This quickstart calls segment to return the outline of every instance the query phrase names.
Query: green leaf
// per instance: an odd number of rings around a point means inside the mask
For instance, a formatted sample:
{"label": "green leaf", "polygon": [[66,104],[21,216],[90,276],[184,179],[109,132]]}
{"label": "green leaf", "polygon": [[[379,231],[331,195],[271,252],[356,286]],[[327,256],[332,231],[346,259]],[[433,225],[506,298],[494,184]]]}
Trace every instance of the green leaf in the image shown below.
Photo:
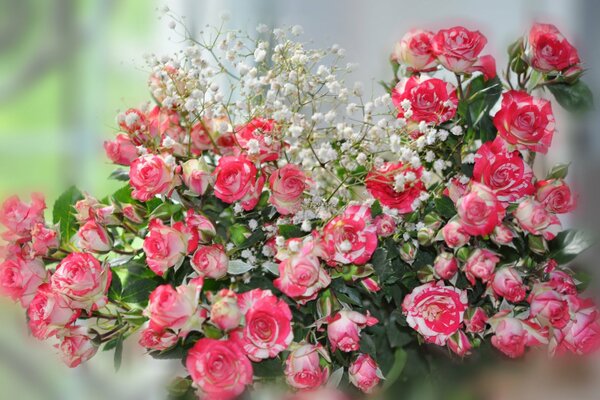
{"label": "green leaf", "polygon": [[457,212],[454,204],[450,198],[446,196],[442,196],[434,199],[436,210],[439,214],[448,219],[449,219],[455,216]]}
{"label": "green leaf", "polygon": [[77,230],[77,221],[74,215],[74,206],[76,202],[84,198],[83,194],[74,185],[58,197],[54,205],[53,210],[53,224],[59,224],[60,234],[62,243],[68,243]]}
{"label": "green leaf", "polygon": [[547,87],[561,106],[567,110],[573,112],[577,112],[588,111],[593,108],[593,94],[587,85],[583,81],[579,80],[577,82],[571,85],[566,83],[555,83],[547,85]]}
{"label": "green leaf", "polygon": [[254,375],[258,377],[279,377],[283,375],[283,369],[281,360],[278,357],[270,359],[266,359],[260,362],[252,362]]}
{"label": "green leaf", "polygon": [[280,225],[278,226],[279,232],[279,234],[285,238],[286,239],[306,236],[307,233],[302,231],[297,225],[285,224],[284,225]]}
{"label": "green leaf", "polygon": [[547,177],[547,179],[563,179],[567,176],[570,164],[556,164],[549,173]]}
{"label": "green leaf", "polygon": [[381,214],[382,214],[383,210],[381,204],[377,199],[372,205],[371,208],[371,216],[374,218]]}
{"label": "green leaf", "polygon": [[115,347],[114,356],[114,368],[117,372],[120,368],[122,363],[123,345],[124,337],[121,333],[117,339]]}
{"label": "green leaf", "polygon": [[122,302],[136,304],[144,308],[151,292],[162,283],[162,279],[157,276],[144,264],[138,261],[134,261],[119,267],[112,268],[113,274],[120,280],[122,288],[120,296]]}
{"label": "green leaf", "polygon": [[111,179],[121,181],[129,181],[129,173],[127,170],[121,169],[116,169],[109,175],[109,179]]}
{"label": "green leaf", "polygon": [[114,192],[112,196],[114,200],[120,203],[133,203],[134,201],[131,195],[132,191],[130,185],[126,185],[121,188],[115,192]]}
{"label": "green leaf", "polygon": [[168,218],[174,216],[178,212],[182,210],[182,206],[179,204],[175,204],[167,202],[164,202],[153,210],[150,217],[159,218]]}
{"label": "green leaf", "polygon": [[582,231],[572,230],[567,230],[560,233],[549,243],[550,251],[549,257],[555,259],[560,264],[564,264],[569,262],[576,258],[581,253],[593,245],[596,241],[587,233]]}
{"label": "green leaf", "polygon": [[395,351],[394,362],[389,372],[387,373],[385,382],[383,386],[384,390],[392,386],[396,380],[400,377],[404,368],[406,364],[407,358],[407,353],[401,348],[399,348]]}

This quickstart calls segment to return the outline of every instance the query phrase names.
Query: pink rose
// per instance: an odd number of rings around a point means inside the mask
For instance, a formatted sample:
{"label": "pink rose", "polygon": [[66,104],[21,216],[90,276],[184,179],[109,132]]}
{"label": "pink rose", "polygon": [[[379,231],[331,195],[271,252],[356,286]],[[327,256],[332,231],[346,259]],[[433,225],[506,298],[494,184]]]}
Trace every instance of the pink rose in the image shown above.
{"label": "pink rose", "polygon": [[205,162],[199,159],[191,159],[182,164],[183,176],[183,181],[190,191],[195,194],[200,196],[204,195],[210,184],[212,184],[213,179]]}
{"label": "pink rose", "polygon": [[355,361],[350,364],[348,371],[350,382],[363,392],[368,394],[372,393],[383,377],[382,373],[377,364],[368,354],[359,354]]}
{"label": "pink rose", "polygon": [[363,328],[377,324],[378,320],[367,313],[366,315],[353,311],[347,310],[341,310],[332,317],[328,317],[328,321],[327,335],[331,345],[332,351],[339,349],[344,352],[349,352],[358,350],[360,346],[360,333]]}
{"label": "pink rose", "polygon": [[554,25],[535,23],[530,31],[526,43],[525,55],[532,67],[537,70],[545,72],[561,71],[580,63],[578,52],[560,32]]}
{"label": "pink rose", "polygon": [[465,195],[468,191],[468,184],[462,183],[460,179],[455,177],[450,179],[446,185],[447,187],[444,189],[443,194],[448,197],[456,204],[461,197]]}
{"label": "pink rose", "polygon": [[239,295],[239,304],[241,312],[245,315],[245,326],[234,333],[235,337],[250,360],[257,362],[263,359],[272,358],[288,348],[293,339],[293,333],[291,325],[292,315],[289,306],[282,300],[277,298],[269,290],[256,289]]}
{"label": "pink rose", "polygon": [[132,197],[143,202],[147,201],[157,195],[169,195],[174,186],[178,184],[177,178],[174,175],[174,167],[171,163],[168,158],[152,154],[148,154],[138,158],[131,163],[129,175],[130,177],[130,184],[133,188]]}
{"label": "pink rose", "polygon": [[189,229],[181,222],[174,223],[173,226],[167,226],[159,219],[152,219],[148,225],[149,231],[143,242],[143,249],[146,255],[146,261],[150,269],[161,277],[168,269],[181,263],[194,245],[194,238]]}
{"label": "pink rose", "polygon": [[370,209],[367,207],[348,207],[343,214],[334,218],[327,223],[323,229],[323,244],[324,250],[328,258],[328,263],[333,265],[336,263],[362,265],[369,261],[377,246],[378,241],[375,226],[371,225]]}
{"label": "pink rose", "polygon": [[584,355],[594,352],[600,348],[600,328],[599,313],[597,308],[591,304],[584,302],[583,307],[572,310],[573,315],[572,319],[566,326],[561,329],[554,330],[554,337],[551,342],[550,347],[551,354],[561,354],[568,351],[578,355]]}
{"label": "pink rose", "polygon": [[492,345],[510,358],[516,358],[520,357],[524,354],[526,346],[534,346],[548,343],[548,334],[547,330],[543,330],[540,326],[530,321],[526,321],[515,318],[503,316],[493,316],[492,327],[494,331],[494,335],[491,339]]}
{"label": "pink rose", "polygon": [[497,254],[489,250],[485,249],[477,248],[473,252],[468,258],[465,267],[465,272],[468,280],[474,285],[477,278],[481,279],[484,283],[489,281],[492,278],[496,265],[500,260]]}
{"label": "pink rose", "polygon": [[448,246],[452,248],[456,248],[461,247],[468,243],[470,239],[470,235],[466,233],[464,228],[460,221],[456,219],[452,219],[442,228],[441,232],[445,242]]}
{"label": "pink rose", "polygon": [[569,305],[566,299],[560,294],[554,290],[548,284],[538,283],[533,288],[528,300],[530,304],[530,315],[545,323],[557,328],[562,328],[570,321],[571,317],[569,311]]}
{"label": "pink rose", "polygon": [[534,235],[542,235],[547,240],[552,240],[562,229],[560,222],[557,216],[547,211],[543,205],[531,198],[528,198],[521,202],[514,214],[518,222],[522,229]]}
{"label": "pink rose", "polygon": [[123,204],[122,207],[121,211],[122,211],[124,217],[130,221],[135,223],[138,224],[142,223],[144,221],[142,217],[136,208],[136,207],[130,204]]}
{"label": "pink rose", "polygon": [[120,134],[112,141],[104,141],[104,148],[107,156],[113,163],[128,166],[138,157],[138,151],[136,146],[126,134]]}
{"label": "pink rose", "polygon": [[196,213],[191,209],[189,209],[186,214],[185,221],[186,225],[192,230],[192,234],[195,235],[200,243],[208,243],[216,234],[216,229],[212,221],[202,214]]}
{"label": "pink rose", "polygon": [[27,312],[29,327],[33,336],[38,339],[43,340],[56,335],[63,331],[79,317],[81,310],[77,309],[73,309],[67,300],[64,296],[52,290],[49,284],[42,284],[39,288],[37,293],[29,304]]}
{"label": "pink rose", "polygon": [[484,80],[494,79],[497,75],[496,68],[496,61],[494,57],[490,55],[486,55],[484,56],[480,56],[474,64],[465,71],[470,74],[476,72],[480,72],[483,74]]}
{"label": "pink rose", "polygon": [[39,286],[48,280],[49,275],[41,259],[35,259],[29,260],[21,257],[17,257],[0,263],[0,293],[11,298],[14,301],[19,301],[23,307],[27,307],[35,295]]}
{"label": "pink rose", "polygon": [[[414,76],[400,81],[392,91],[392,101],[399,111],[398,118],[405,118],[418,124],[422,121],[428,124],[434,125],[438,125],[451,119],[456,113],[458,103],[458,99],[456,93],[456,89],[453,85],[438,78],[430,78],[423,75],[419,76]],[[411,106],[405,109],[407,103]]]}
{"label": "pink rose", "polygon": [[471,31],[461,26],[457,26],[449,29],[441,30],[434,35],[432,42],[433,52],[441,64],[447,69],[456,73],[462,73],[468,70],[477,60],[479,55],[487,43],[487,39],[478,31]]}
{"label": "pink rose", "polygon": [[60,262],[50,280],[52,289],[66,298],[72,308],[81,308],[88,311],[98,309],[106,305],[108,300],[106,295],[111,282],[112,274],[108,264],[102,264],[90,254],[76,252],[71,253]]}
{"label": "pink rose", "polygon": [[48,254],[49,250],[58,248],[59,244],[59,236],[57,230],[48,228],[42,223],[38,223],[33,226],[31,233],[31,253],[36,256],[44,256]]}
{"label": "pink rose", "polygon": [[431,32],[418,29],[413,29],[406,33],[398,43],[396,43],[391,59],[401,64],[406,65],[411,72],[426,72],[435,70],[437,66],[437,60],[433,52],[431,42],[433,38],[433,33]]}
{"label": "pink rose", "polygon": [[534,190],[532,181],[533,173],[529,165],[524,162],[521,155],[518,151],[509,151],[505,141],[501,138],[497,137],[494,141],[485,143],[477,150],[473,173],[473,180],[482,183],[494,191],[499,200],[505,203],[514,202],[527,195],[533,194]]}
{"label": "pink rose", "polygon": [[112,246],[112,240],[107,231],[104,227],[94,220],[88,220],[85,224],[81,226],[77,233],[77,245],[83,250],[94,252],[107,252],[111,250]]}
{"label": "pink rose", "polygon": [[434,268],[435,272],[441,279],[450,280],[458,271],[458,263],[456,259],[452,253],[446,252],[441,252],[434,261]]}
{"label": "pink rose", "polygon": [[390,236],[395,232],[397,227],[396,222],[393,217],[387,214],[383,213],[374,218],[373,223],[376,229],[376,232],[379,237],[386,237]]}
{"label": "pink rose", "polygon": [[174,346],[179,341],[179,336],[175,333],[170,330],[166,329],[162,330],[155,330],[149,326],[141,331],[141,334],[138,342],[140,346],[150,350],[163,351],[168,349]]}
{"label": "pink rose", "polygon": [[555,129],[555,120],[553,115],[551,103],[544,99],[533,97],[525,92],[519,91],[511,90],[502,94],[501,108],[494,116],[493,122],[498,131],[498,135],[503,138],[509,143],[522,150],[529,150],[545,154],[550,146]]}
{"label": "pink rose", "polygon": [[55,346],[60,352],[61,360],[70,368],[74,368],[87,361],[95,355],[98,349],[98,347],[94,344],[85,327],[74,327],[69,329],[65,335],[61,337],[60,343]]}
{"label": "pink rose", "polygon": [[402,214],[410,213],[416,209],[416,202],[425,190],[425,186],[421,179],[422,173],[422,168],[414,168],[399,162],[397,163],[385,163],[379,168],[372,169],[365,178],[365,184],[369,193],[383,205],[396,209]]}
{"label": "pink rose", "polygon": [[146,131],[147,127],[146,115],[140,110],[135,108],[131,108],[124,112],[120,113],[117,117],[117,121],[121,129],[126,132],[135,139],[138,138],[135,143],[136,145],[140,145],[143,143],[139,141],[138,135],[142,134],[142,132]]}
{"label": "pink rose", "polygon": [[514,236],[514,232],[509,228],[505,225],[502,224],[495,227],[493,232],[491,233],[490,238],[495,244],[500,245],[509,245],[512,243]]}
{"label": "pink rose", "polygon": [[271,191],[271,195],[269,200],[276,208],[280,214],[285,215],[294,214],[300,210],[304,191],[308,188],[306,175],[299,167],[293,164],[286,164],[285,166],[273,172],[269,179],[269,184]]}
{"label": "pink rose", "polygon": [[158,138],[161,146],[176,155],[183,156],[188,156],[189,145],[186,142],[189,138],[185,129],[181,126],[179,114],[173,109],[156,106],[150,112],[147,116],[150,137],[155,144]]}
{"label": "pink rose", "polygon": [[309,344],[302,344],[291,352],[286,360],[284,373],[288,384],[293,387],[300,390],[315,389],[322,385],[327,381],[329,374],[329,367],[321,367],[321,357],[329,362],[329,356],[323,347],[319,344],[315,345]]}
{"label": "pink rose", "polygon": [[509,267],[503,268],[497,271],[494,275],[491,282],[491,287],[496,295],[502,297],[511,302],[516,303],[520,302],[525,299],[527,288],[523,283],[522,278],[514,268]]}
{"label": "pink rose", "polygon": [[27,204],[23,202],[16,196],[9,197],[5,200],[0,208],[0,224],[6,228],[6,232],[2,232],[2,238],[8,241],[12,241],[29,238],[31,229],[38,223],[43,223],[44,219],[43,212],[46,207],[43,195],[34,192],[31,196],[31,204]]}
{"label": "pink rose", "polygon": [[250,211],[257,205],[264,183],[265,178],[262,174],[257,179],[257,170],[254,164],[243,154],[238,156],[225,156],[220,159],[216,168],[213,173],[215,180],[214,190],[215,196],[224,202],[230,204],[240,200],[242,206],[246,211]]}
{"label": "pink rose", "polygon": [[566,294],[573,295],[577,294],[577,289],[572,277],[566,273],[560,270],[556,270],[549,273],[549,279],[547,283],[550,287],[556,291],[561,294]]}
{"label": "pink rose", "polygon": [[191,377],[195,387],[199,389],[200,395],[207,399],[226,400],[237,398],[253,380],[253,369],[251,363],[237,344],[231,340],[219,340],[203,338],[196,342],[194,346],[188,353],[186,360],[186,368]]}
{"label": "pink rose", "polygon": [[94,220],[103,225],[115,225],[119,224],[118,219],[113,215],[115,211],[115,207],[111,205],[107,205],[100,203],[97,199],[84,192],[84,199],[80,200],[75,203],[75,217],[80,224],[83,224],[89,220]]}
{"label": "pink rose", "polygon": [[447,343],[448,348],[458,356],[463,357],[471,354],[472,345],[470,341],[468,336],[466,335],[464,331],[460,330],[448,338]]}
{"label": "pink rose", "polygon": [[460,218],[460,222],[465,232],[470,235],[477,236],[483,236],[488,235],[493,232],[494,228],[500,224],[505,214],[504,208],[490,188],[482,184],[472,182],[469,192],[459,199],[457,206],[457,211]]}
{"label": "pink rose", "polygon": [[219,279],[224,277],[227,273],[229,262],[229,260],[222,245],[218,244],[212,245],[200,245],[191,259],[191,264],[194,269],[199,275],[214,279]]}
{"label": "pink rose", "polygon": [[181,331],[181,336],[185,336],[189,332],[193,330],[199,330],[205,318],[205,311],[199,309],[199,298],[202,287],[202,278],[195,278],[187,284],[180,285],[176,289],[168,284],[159,286],[149,295],[149,303],[143,314],[150,319],[150,328],[161,333],[164,329],[170,329],[174,331]]}
{"label": "pink rose", "polygon": [[243,314],[238,305],[238,295],[230,289],[222,289],[211,299],[212,305],[210,311],[210,321],[221,330],[228,331],[235,329],[240,325],[243,315]]}
{"label": "pink rose", "polygon": [[467,293],[452,286],[445,286],[442,280],[437,282],[430,282],[417,287],[408,295],[404,298],[402,306],[403,312],[406,316],[407,322],[410,326],[422,335],[427,342],[441,346],[445,344],[449,337],[458,331],[463,321],[464,312],[467,308]]}
{"label": "pink rose", "polygon": [[575,209],[576,205],[576,198],[572,193],[568,185],[561,179],[551,179],[536,182],[536,187],[537,191],[536,195],[536,199],[545,206],[547,210],[553,213],[560,214],[567,213]]}
{"label": "pink rose", "polygon": [[467,332],[472,333],[482,333],[485,329],[488,321],[488,317],[485,311],[482,308],[478,307],[473,310],[468,310],[464,318],[465,326]]}
{"label": "pink rose", "polygon": [[271,119],[255,118],[245,125],[236,129],[235,138],[238,144],[234,149],[237,154],[245,153],[250,160],[264,162],[274,161],[278,159],[281,148],[281,141],[279,137],[279,133],[275,121]]}

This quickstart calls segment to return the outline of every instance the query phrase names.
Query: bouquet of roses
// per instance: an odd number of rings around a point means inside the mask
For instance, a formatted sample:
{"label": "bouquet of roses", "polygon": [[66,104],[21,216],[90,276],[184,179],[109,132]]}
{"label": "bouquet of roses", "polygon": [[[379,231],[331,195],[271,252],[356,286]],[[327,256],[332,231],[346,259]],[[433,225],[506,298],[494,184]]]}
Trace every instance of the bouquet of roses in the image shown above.
{"label": "bouquet of roses", "polygon": [[567,164],[535,177],[532,167],[537,153],[546,154],[557,128],[550,101],[542,97],[549,92],[569,111],[590,107],[591,94],[580,78],[582,71],[577,51],[552,25],[537,24],[509,48],[509,63],[502,80],[496,73],[494,57],[482,54],[487,40],[480,32],[458,27],[432,32],[413,29],[396,45],[391,60],[395,77],[380,97],[364,98],[362,86],[345,83],[353,65],[343,63],[344,51],[338,46],[316,51],[292,38],[301,34],[301,27],[269,32],[260,25],[256,37],[215,27],[196,40],[179,24],[191,46],[172,57],[149,56],[151,103],[122,112],[117,119],[120,133],[105,145],[106,154],[119,168],[110,177],[127,182],[120,190],[100,200],[71,187],[54,204],[51,223],[44,222],[45,199],[36,193],[28,204],[13,196],[4,202],[0,211],[4,243],[0,268],[0,290],[25,307],[32,336],[53,342],[66,364],[74,368],[101,350],[114,350],[116,367],[120,366],[123,344],[131,336],[155,358],[179,358],[189,373],[176,379],[169,388],[171,398],[230,399],[268,386],[303,395],[387,394],[428,374],[436,360],[455,360],[494,348],[497,356],[520,357],[530,347],[545,346],[551,354],[588,353],[600,345],[600,321],[597,307],[577,293],[586,285],[580,274],[575,278],[567,265],[591,243],[584,233],[562,229],[558,216],[574,209],[576,197],[565,181]]}

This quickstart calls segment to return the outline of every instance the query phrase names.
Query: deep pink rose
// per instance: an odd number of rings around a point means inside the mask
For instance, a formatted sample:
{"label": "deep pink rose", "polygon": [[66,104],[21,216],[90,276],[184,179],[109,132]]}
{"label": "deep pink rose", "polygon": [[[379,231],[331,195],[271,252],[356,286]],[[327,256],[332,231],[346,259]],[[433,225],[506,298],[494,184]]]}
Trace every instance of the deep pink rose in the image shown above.
{"label": "deep pink rose", "polygon": [[483,74],[484,80],[494,79],[497,75],[496,66],[496,61],[494,57],[490,55],[486,55],[484,56],[480,56],[474,64],[465,71],[465,72],[469,73],[480,72]]}
{"label": "deep pink rose", "polygon": [[353,311],[347,310],[342,310],[328,319],[327,335],[331,345],[332,351],[339,349],[344,352],[349,352],[358,350],[360,346],[360,333],[363,328],[377,324],[378,320],[367,313],[366,315]]}
{"label": "deep pink rose", "polygon": [[274,171],[269,178],[269,184],[271,191],[271,195],[269,199],[270,203],[274,205],[280,214],[285,215],[294,214],[300,210],[304,191],[308,188],[306,175],[303,170],[293,164],[286,164],[285,166]]}
{"label": "deep pink rose", "polygon": [[551,354],[561,354],[568,351],[578,355],[585,355],[600,349],[600,316],[597,308],[589,302],[584,301],[576,308],[571,310],[573,317],[566,326],[559,330],[554,330],[554,337],[551,342],[550,347]]}
{"label": "deep pink rose", "polygon": [[257,204],[264,185],[265,178],[262,174],[257,178],[258,172],[254,164],[243,154],[238,156],[225,156],[220,159],[216,168],[213,173],[215,180],[214,192],[216,197],[224,202],[230,204],[240,200],[244,210],[249,211],[253,209]]}
{"label": "deep pink rose", "polygon": [[205,215],[194,212],[195,210],[189,209],[186,214],[185,221],[186,225],[191,229],[193,235],[197,236],[198,241],[201,243],[208,243],[216,234],[216,229],[212,221],[207,217]]}
{"label": "deep pink rose", "polygon": [[522,279],[518,272],[514,268],[506,267],[498,270],[494,275],[491,282],[491,287],[496,295],[502,297],[511,302],[516,303],[520,302],[525,299],[527,288],[523,283]]}
{"label": "deep pink rose", "polygon": [[[441,79],[435,78],[430,78],[423,75],[421,76],[414,76],[400,81],[392,91],[392,99],[399,112],[398,117],[407,119],[417,124],[423,121],[428,124],[434,125],[438,125],[451,119],[456,113],[458,102],[455,86]],[[407,102],[411,107],[405,109]]]}
{"label": "deep pink rose", "polygon": [[222,245],[218,244],[212,245],[200,245],[191,259],[192,266],[199,275],[214,279],[219,279],[224,277],[227,273],[229,262],[229,260]]}
{"label": "deep pink rose", "polygon": [[517,358],[523,355],[527,346],[535,346],[548,343],[548,332],[533,322],[505,316],[501,314],[493,317],[491,324],[494,331],[494,335],[491,339],[492,345],[510,358]]}
{"label": "deep pink rose", "polygon": [[149,231],[143,242],[143,249],[146,255],[146,261],[150,269],[158,275],[162,276],[168,269],[181,263],[190,250],[194,248],[194,237],[189,229],[181,222],[174,223],[173,226],[167,226],[159,219],[152,219],[149,224]]}
{"label": "deep pink rose", "polygon": [[405,165],[401,163],[392,163],[388,162],[379,168],[372,169],[365,178],[365,184],[369,193],[383,205],[396,209],[402,214],[410,213],[416,209],[415,202],[425,190],[425,186],[421,179],[422,173],[422,168],[413,168],[409,165]]}
{"label": "deep pink rose", "polygon": [[571,318],[569,310],[569,305],[566,299],[549,285],[544,283],[537,283],[533,288],[528,300],[530,304],[530,315],[546,325],[550,325],[556,328],[563,328],[569,322]]}
{"label": "deep pink rose", "polygon": [[499,225],[504,217],[505,213],[505,209],[490,188],[480,183],[472,182],[469,192],[459,199],[457,203],[457,211],[460,218],[460,223],[467,234],[475,236],[481,236],[488,235],[493,232],[495,227]]}
{"label": "deep pink rose", "polygon": [[60,352],[60,359],[70,368],[74,368],[87,361],[95,355],[98,349],[97,345],[94,344],[85,327],[72,327],[60,339],[60,343],[55,346]]}
{"label": "deep pink rose", "polygon": [[146,202],[157,195],[168,195],[175,186],[179,183],[174,174],[174,166],[171,162],[169,156],[165,157],[152,154],[148,154],[138,158],[131,163],[129,175],[130,179],[130,184],[133,189],[132,193],[132,197],[140,201]]}
{"label": "deep pink rose", "polygon": [[38,223],[43,223],[44,219],[43,212],[46,207],[43,195],[34,192],[31,196],[31,203],[27,204],[23,202],[16,196],[9,197],[3,202],[0,208],[0,224],[6,228],[6,231],[2,232],[2,238],[8,241],[12,241],[29,238],[31,229]]}
{"label": "deep pink rose", "polygon": [[466,231],[463,226],[458,219],[452,219],[442,228],[441,232],[445,242],[448,246],[452,248],[456,248],[461,247],[468,243],[470,239],[470,235]]}
{"label": "deep pink rose", "polygon": [[580,63],[578,52],[560,32],[554,25],[535,23],[531,29],[527,38],[525,54],[530,64],[533,68],[543,72],[548,72],[561,71]]}
{"label": "deep pink rose", "polygon": [[365,393],[372,393],[379,383],[383,376],[377,364],[373,358],[367,354],[359,354],[357,358],[350,365],[348,369],[349,381],[355,386]]}
{"label": "deep pink rose", "polygon": [[113,163],[128,166],[138,157],[138,151],[136,146],[126,134],[119,134],[113,141],[104,141],[104,148],[107,156]]}
{"label": "deep pink rose", "polygon": [[396,43],[391,59],[408,67],[409,71],[414,72],[424,72],[436,70],[437,65],[437,60],[433,52],[431,43],[433,36],[432,32],[419,29],[413,29],[406,33],[398,43]]}
{"label": "deep pink rose", "polygon": [[432,42],[433,51],[440,63],[447,69],[456,73],[462,73],[467,71],[478,59],[479,55],[487,43],[486,37],[478,31],[471,31],[461,26],[457,26],[451,28],[438,31],[434,36]]}
{"label": "deep pink rose", "polygon": [[499,256],[495,253],[486,249],[477,248],[469,256],[465,265],[465,272],[468,280],[474,285],[477,278],[481,279],[484,283],[487,282],[492,278],[496,265],[500,260]]}
{"label": "deep pink rose", "polygon": [[38,258],[30,260],[19,257],[8,259],[0,264],[0,293],[11,298],[14,301],[19,301],[23,307],[27,307],[35,295],[39,286],[48,280],[49,275],[45,268],[44,263]]}
{"label": "deep pink rose", "polygon": [[566,273],[559,270],[549,271],[549,276],[548,285],[555,290],[561,294],[566,294],[573,295],[577,294],[577,288],[575,283],[572,277]]}
{"label": "deep pink rose", "polygon": [[43,340],[56,335],[62,332],[80,316],[81,310],[72,308],[67,299],[62,295],[52,290],[49,284],[42,284],[39,288],[37,293],[29,304],[27,312],[29,327],[33,336],[38,339]]}
{"label": "deep pink rose", "polygon": [[562,229],[560,221],[557,216],[548,212],[542,204],[531,198],[528,198],[520,203],[514,214],[516,219],[523,230],[535,235],[542,235],[547,240],[552,240]]}
{"label": "deep pink rose", "polygon": [[255,118],[247,124],[241,127],[236,128],[235,138],[238,145],[233,148],[236,154],[245,154],[250,160],[263,162],[274,161],[278,159],[281,148],[281,141],[275,121],[271,119]]}
{"label": "deep pink rose", "polygon": [[161,330],[155,330],[149,326],[141,331],[141,334],[138,342],[140,346],[150,350],[164,351],[174,346],[178,342],[179,338],[177,334],[172,331],[167,329]]}
{"label": "deep pink rose", "polygon": [[488,317],[485,311],[482,308],[478,307],[473,310],[468,310],[464,318],[465,327],[467,332],[472,333],[482,333],[485,329],[488,321]]}
{"label": "deep pink rose", "polygon": [[323,347],[319,344],[315,345],[309,344],[302,344],[292,351],[286,360],[284,373],[288,384],[297,389],[304,390],[315,389],[322,385],[327,381],[329,374],[329,367],[321,367],[321,358],[329,361],[329,356]]}
{"label": "deep pink rose", "polygon": [[434,261],[434,269],[436,274],[442,279],[448,280],[452,278],[458,271],[458,263],[456,259],[452,253],[446,252],[441,252]]}
{"label": "deep pink rose", "polygon": [[388,214],[382,213],[374,218],[373,224],[376,228],[376,232],[379,237],[387,237],[392,235],[396,230],[397,224],[393,217]]}
{"label": "deep pink rose", "polygon": [[536,199],[545,206],[547,210],[553,213],[560,214],[567,213],[575,209],[576,205],[576,196],[572,194],[571,190],[565,181],[561,179],[551,179],[536,182],[536,187],[537,191],[536,195]]}
{"label": "deep pink rose", "polygon": [[333,265],[336,263],[362,265],[369,261],[377,246],[376,226],[371,225],[371,213],[369,207],[358,207],[354,206],[346,209],[343,214],[334,218],[327,223],[323,229],[323,246],[328,262]]}

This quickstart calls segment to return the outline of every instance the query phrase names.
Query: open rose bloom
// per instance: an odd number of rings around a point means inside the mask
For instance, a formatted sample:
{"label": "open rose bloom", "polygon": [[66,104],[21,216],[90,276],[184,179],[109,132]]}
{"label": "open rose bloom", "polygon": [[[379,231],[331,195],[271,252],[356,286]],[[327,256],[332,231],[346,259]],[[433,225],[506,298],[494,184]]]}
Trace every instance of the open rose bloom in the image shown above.
{"label": "open rose bloom", "polygon": [[96,198],[71,187],[49,211],[42,195],[8,197],[0,206],[0,293],[24,308],[32,337],[50,341],[64,364],[74,368],[103,351],[115,349],[118,362],[122,346],[140,346],[151,358],[177,358],[185,368],[169,387],[170,399],[234,400],[276,388],[284,399],[352,399],[359,395],[414,399],[413,390],[425,381],[436,398],[444,398],[447,372],[496,357],[517,359],[534,348],[556,357],[588,354],[600,348],[600,311],[582,292],[584,278],[572,261],[590,243],[585,233],[561,225],[578,204],[577,183],[567,176],[567,161],[546,171],[541,160],[569,124],[554,116],[560,104],[570,107],[585,98],[581,61],[574,46],[553,25],[537,24],[509,48],[509,71],[498,71],[483,30],[459,26],[439,30],[415,29],[400,37],[390,57],[394,74],[382,90],[367,99],[357,85],[349,88],[344,50],[337,46],[320,51],[291,38],[300,35],[299,27],[251,35],[220,30],[171,57],[149,57],[151,102],[119,112],[116,135],[104,143],[105,152],[118,169],[112,176],[124,184],[117,192]]}

